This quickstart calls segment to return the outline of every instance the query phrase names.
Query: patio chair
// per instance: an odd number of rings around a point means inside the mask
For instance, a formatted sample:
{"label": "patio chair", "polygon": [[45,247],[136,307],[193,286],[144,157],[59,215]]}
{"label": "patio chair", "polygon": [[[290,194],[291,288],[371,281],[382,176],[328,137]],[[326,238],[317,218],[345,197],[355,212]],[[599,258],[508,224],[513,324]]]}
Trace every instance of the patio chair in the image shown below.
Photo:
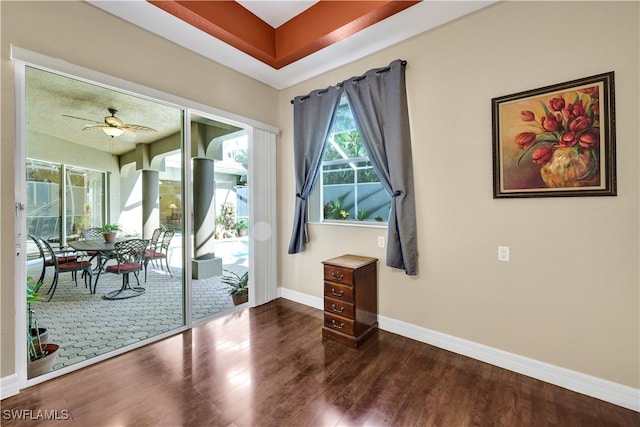
{"label": "patio chair", "polygon": [[[103,234],[99,228],[89,228],[81,231],[82,238],[85,240],[104,240]],[[92,262],[98,256],[97,264],[93,271],[96,271],[108,261],[110,257],[98,251],[86,251],[87,255],[90,256],[89,262]]]}
{"label": "patio chair", "polygon": [[[35,244],[39,252],[39,256],[43,259],[43,264],[41,274],[37,282],[35,283],[41,284],[43,283],[46,272],[47,267],[53,267],[54,263],[47,250],[47,255],[40,241],[42,239],[31,234],[27,235]],[[56,254],[58,262],[61,263],[73,262],[77,261],[77,254],[70,254],[66,251],[63,251]]]}
{"label": "patio chair", "polygon": [[[140,287],[138,273],[142,270],[144,263],[146,250],[149,243],[148,239],[133,239],[125,241],[117,242],[114,245],[114,252],[117,263],[110,265],[105,268],[105,273],[110,273],[122,275],[122,284],[121,289],[107,293],[104,297],[107,299],[123,299],[138,296],[145,292],[145,288]],[[130,284],[130,273],[133,273],[137,282],[137,286],[133,288]]]}
{"label": "patio chair", "polygon": [[61,273],[66,273],[68,272],[72,274],[72,278],[77,286],[77,272],[82,271],[82,275],[85,281],[85,287],[88,287],[91,293],[92,267],[91,263],[87,261],[83,261],[76,257],[75,261],[59,262],[60,259],[65,260],[64,257],[58,257],[51,244],[44,239],[39,239],[42,244],[47,250],[54,269],[54,277],[51,285],[46,294],[50,295],[48,301],[51,301],[57,287],[60,272]]}
{"label": "patio chair", "polygon": [[144,267],[145,271],[145,283],[147,279],[147,267],[150,262],[154,262],[155,260],[159,260],[160,266],[163,271],[162,260],[164,259],[167,269],[167,270],[171,277],[173,277],[169,267],[167,258],[168,250],[171,241],[175,233],[175,230],[168,229],[170,230],[165,231],[160,246],[153,249],[148,249],[145,253]]}
{"label": "patio chair", "polygon": [[160,238],[165,231],[166,229],[162,227],[161,227],[154,229],[152,236],[150,240],[149,246],[146,251],[152,253],[158,250],[158,246],[160,239]]}
{"label": "patio chair", "polygon": [[94,240],[103,239],[103,233],[99,231],[99,228],[87,228],[89,229],[82,230],[81,233],[82,237],[86,240]]}

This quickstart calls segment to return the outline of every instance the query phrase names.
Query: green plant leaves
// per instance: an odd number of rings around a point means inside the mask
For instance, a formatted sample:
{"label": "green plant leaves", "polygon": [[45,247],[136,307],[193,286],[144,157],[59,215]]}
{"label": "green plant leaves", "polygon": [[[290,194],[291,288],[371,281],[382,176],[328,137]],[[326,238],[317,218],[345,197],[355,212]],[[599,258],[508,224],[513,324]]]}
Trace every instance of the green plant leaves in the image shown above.
{"label": "green plant leaves", "polygon": [[222,283],[230,286],[231,288],[229,292],[230,295],[245,295],[248,291],[248,282],[249,278],[248,271],[240,275],[230,270],[224,269],[225,274],[221,278]]}

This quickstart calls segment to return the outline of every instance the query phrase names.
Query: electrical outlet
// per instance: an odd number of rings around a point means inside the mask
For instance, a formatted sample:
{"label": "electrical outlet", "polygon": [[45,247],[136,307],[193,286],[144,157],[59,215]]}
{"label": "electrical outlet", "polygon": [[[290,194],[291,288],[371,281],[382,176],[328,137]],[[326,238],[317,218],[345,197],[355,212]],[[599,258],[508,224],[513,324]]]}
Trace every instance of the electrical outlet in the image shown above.
{"label": "electrical outlet", "polygon": [[385,246],[385,237],[383,236],[378,236],[378,247],[380,248],[384,248]]}
{"label": "electrical outlet", "polygon": [[510,248],[507,246],[498,246],[498,260],[508,262],[510,259]]}

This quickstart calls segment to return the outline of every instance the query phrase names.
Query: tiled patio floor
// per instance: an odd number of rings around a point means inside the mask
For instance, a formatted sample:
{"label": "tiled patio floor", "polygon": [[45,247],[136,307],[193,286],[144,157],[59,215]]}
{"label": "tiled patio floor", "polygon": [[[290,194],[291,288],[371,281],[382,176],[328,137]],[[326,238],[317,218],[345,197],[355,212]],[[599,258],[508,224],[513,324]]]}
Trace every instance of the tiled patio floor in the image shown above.
{"label": "tiled patio floor", "polygon": [[[34,307],[39,328],[46,327],[49,331],[49,341],[59,344],[61,348],[53,370],[59,369],[183,326],[182,270],[175,265],[171,267],[173,278],[167,272],[149,265],[147,282],[144,284],[144,274],[141,275],[141,284],[146,290],[141,296],[122,300],[108,300],[103,298],[103,294],[121,287],[121,276],[104,273],[100,275],[96,294],[91,295],[80,277],[76,287],[69,274],[61,274],[56,292],[50,302],[45,300]],[[227,286],[222,284],[220,276],[192,281],[192,316],[195,321],[234,308]],[[237,243],[232,252],[225,254],[224,268],[240,273],[247,270],[246,253],[239,252]],[[43,293],[48,287],[54,274],[48,271],[44,281]],[[37,279],[41,267],[32,266],[27,273]],[[135,283],[133,275],[130,280]]]}

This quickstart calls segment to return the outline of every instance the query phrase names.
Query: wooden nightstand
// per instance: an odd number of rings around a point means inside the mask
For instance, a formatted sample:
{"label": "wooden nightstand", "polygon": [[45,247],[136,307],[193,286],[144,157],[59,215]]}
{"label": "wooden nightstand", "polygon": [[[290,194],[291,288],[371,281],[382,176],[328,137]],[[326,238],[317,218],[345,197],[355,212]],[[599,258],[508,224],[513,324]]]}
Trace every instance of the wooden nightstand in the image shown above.
{"label": "wooden nightstand", "polygon": [[377,331],[378,324],[377,319],[377,263],[378,259],[353,255],[345,255],[324,261],[324,325],[322,331],[323,337],[356,348]]}

